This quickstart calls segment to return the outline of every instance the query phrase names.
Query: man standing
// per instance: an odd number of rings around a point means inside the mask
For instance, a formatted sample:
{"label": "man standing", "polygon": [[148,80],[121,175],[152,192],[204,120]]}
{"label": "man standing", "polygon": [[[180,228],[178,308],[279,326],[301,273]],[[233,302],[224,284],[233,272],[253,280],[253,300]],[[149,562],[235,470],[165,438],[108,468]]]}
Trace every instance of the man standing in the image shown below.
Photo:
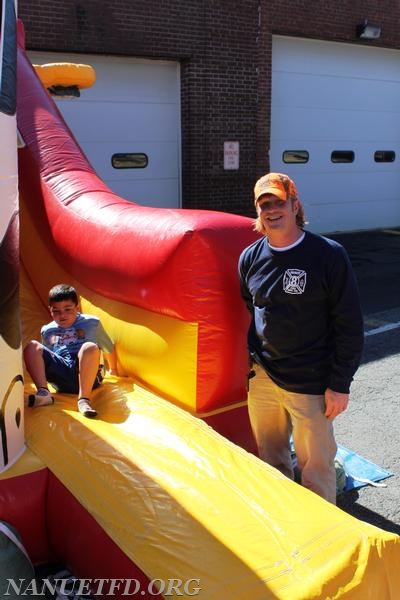
{"label": "man standing", "polygon": [[363,322],[356,280],[348,257],[343,247],[336,242],[304,230],[305,218],[294,182],[285,174],[270,173],[257,180],[254,190],[257,215],[255,229],[264,235],[242,252],[239,261],[239,273],[242,295],[252,315],[248,336],[249,353],[255,375],[249,381],[248,405],[250,421],[261,458],[293,479],[290,440],[292,434],[302,484],[332,503],[336,503],[336,477],[334,462],[337,449],[333,429],[333,419],[347,409],[350,384],[359,365],[363,346]]}

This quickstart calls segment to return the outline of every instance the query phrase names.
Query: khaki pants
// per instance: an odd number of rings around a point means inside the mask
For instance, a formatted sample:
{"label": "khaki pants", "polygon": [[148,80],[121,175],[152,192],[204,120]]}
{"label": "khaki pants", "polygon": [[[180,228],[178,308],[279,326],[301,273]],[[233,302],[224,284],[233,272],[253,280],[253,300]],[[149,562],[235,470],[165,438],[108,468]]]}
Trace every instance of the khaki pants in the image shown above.
{"label": "khaki pants", "polygon": [[300,473],[302,486],[308,488],[332,503],[336,504],[336,476],[334,463],[337,447],[334,437],[332,421],[328,420],[324,414],[325,404],[324,395],[311,395],[289,392],[276,385],[259,365],[254,365],[256,374],[249,382],[248,408],[251,425],[257,444],[260,458],[277,469],[290,478],[294,478],[290,445],[290,435],[292,435]]}

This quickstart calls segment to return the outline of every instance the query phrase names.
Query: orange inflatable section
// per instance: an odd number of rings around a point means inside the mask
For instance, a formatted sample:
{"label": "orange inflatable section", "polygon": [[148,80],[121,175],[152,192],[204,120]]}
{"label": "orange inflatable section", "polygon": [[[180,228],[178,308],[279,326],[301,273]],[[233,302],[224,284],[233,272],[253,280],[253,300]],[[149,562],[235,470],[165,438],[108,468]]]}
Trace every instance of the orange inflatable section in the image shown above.
{"label": "orange inflatable section", "polygon": [[43,84],[46,88],[50,88],[53,86],[76,86],[80,88],[84,88],[91,87],[95,82],[96,78],[95,71],[91,65],[70,63],[50,63],[42,65],[34,65],[35,70]]}

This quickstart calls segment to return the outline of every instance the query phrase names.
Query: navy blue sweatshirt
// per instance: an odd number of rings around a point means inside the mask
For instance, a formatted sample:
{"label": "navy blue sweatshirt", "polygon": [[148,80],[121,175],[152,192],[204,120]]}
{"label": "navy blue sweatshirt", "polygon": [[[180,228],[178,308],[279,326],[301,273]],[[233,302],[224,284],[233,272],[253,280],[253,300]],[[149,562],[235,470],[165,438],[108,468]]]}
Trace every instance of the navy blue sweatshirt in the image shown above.
{"label": "navy blue sweatshirt", "polygon": [[252,319],[248,334],[248,346],[251,357],[264,368],[273,381],[282,388],[293,392],[311,394],[323,394],[328,387],[337,392],[348,393],[351,382],[360,362],[363,346],[363,322],[356,279],[345,249],[335,241],[306,231],[304,239],[294,247],[281,251],[271,249],[265,236],[258,240],[243,251],[239,259],[239,273],[242,295],[252,315]]}

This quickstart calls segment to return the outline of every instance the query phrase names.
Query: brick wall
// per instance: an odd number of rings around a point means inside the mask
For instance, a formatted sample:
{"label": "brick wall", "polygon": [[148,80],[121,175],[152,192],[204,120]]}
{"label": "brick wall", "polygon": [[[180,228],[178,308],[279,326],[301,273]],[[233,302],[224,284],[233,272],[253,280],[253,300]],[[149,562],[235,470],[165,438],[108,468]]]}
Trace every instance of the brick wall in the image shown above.
{"label": "brick wall", "polygon": [[[18,0],[19,15],[25,25],[27,49],[67,52],[100,53],[179,60],[181,64],[182,116],[182,174],[184,207],[222,210],[253,216],[252,189],[255,179],[268,170],[268,156],[270,112],[271,33],[356,43],[355,26],[366,18],[382,26],[382,38],[369,44],[396,48],[400,47],[397,25],[400,19],[400,5],[397,0],[377,2],[372,0],[75,0]],[[236,171],[223,171],[223,142],[227,140],[240,141],[240,168]]]}
{"label": "brick wall", "polygon": [[382,27],[381,37],[375,41],[365,41],[361,43],[383,47],[400,48],[399,26],[400,16],[400,3],[396,0],[272,0],[268,3],[272,16],[271,33],[353,43],[360,43],[355,35],[357,24],[362,23],[366,19],[372,23],[378,24]]}

